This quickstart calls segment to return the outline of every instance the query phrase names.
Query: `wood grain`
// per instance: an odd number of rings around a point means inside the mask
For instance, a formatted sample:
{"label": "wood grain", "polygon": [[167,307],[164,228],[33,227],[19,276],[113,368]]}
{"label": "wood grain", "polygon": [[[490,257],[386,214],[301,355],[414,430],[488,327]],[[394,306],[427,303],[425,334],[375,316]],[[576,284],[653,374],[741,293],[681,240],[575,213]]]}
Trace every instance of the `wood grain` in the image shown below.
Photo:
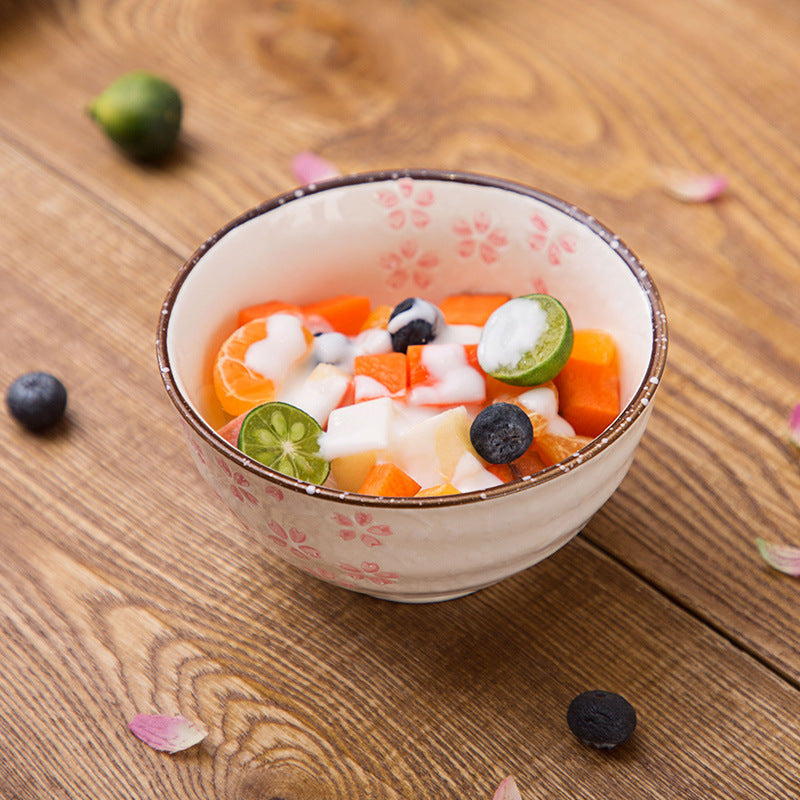
{"label": "wood grain", "polygon": [[[0,371],[4,386],[19,373],[40,367],[65,377],[70,393],[69,417],[52,433],[33,438],[9,423],[1,425],[0,712],[0,794],[1,798],[222,797],[238,800],[489,796],[502,777],[513,772],[527,797],[791,798],[798,795],[799,583],[765,568],[754,549],[755,536],[799,544],[800,462],[784,438],[785,419],[798,398],[800,277],[800,151],[793,97],[799,73],[800,12],[793,4],[752,0],[607,0],[467,1],[203,0],[163,3],[152,0],[0,0]],[[199,485],[160,385],[152,350],[158,307],[177,267],[203,238],[240,211],[291,186],[290,155],[310,147],[348,170],[410,165],[471,169],[518,179],[567,197],[615,229],[647,264],[660,286],[670,319],[670,359],[650,427],[629,477],[580,538],[539,567],[465,600],[429,607],[394,606],[316,584],[262,552]],[[187,104],[179,152],[157,169],[123,160],[82,112],[89,99],[121,72],[142,65],[175,81]],[[640,711],[637,738],[611,757],[581,748],[564,728],[564,710],[574,693],[596,685],[624,692]],[[171,758],[151,752],[124,728],[133,712],[179,712],[207,724],[211,734],[201,746]],[[731,179],[730,193],[714,204],[686,207],[666,196],[653,174],[658,164],[724,172]]]}

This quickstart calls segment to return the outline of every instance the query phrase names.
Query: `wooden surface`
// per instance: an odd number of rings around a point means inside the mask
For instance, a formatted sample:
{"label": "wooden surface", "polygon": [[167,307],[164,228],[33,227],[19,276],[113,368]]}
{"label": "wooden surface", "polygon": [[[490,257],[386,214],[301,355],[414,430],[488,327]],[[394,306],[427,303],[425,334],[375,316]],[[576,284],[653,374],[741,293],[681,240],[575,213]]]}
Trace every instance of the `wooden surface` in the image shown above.
{"label": "wooden surface", "polygon": [[[525,800],[552,798],[797,798],[800,791],[800,581],[770,571],[757,556],[755,536],[800,545],[800,459],[783,437],[790,408],[800,399],[800,109],[800,6],[782,0],[233,0],[0,0],[0,372],[3,386],[33,368],[60,375],[70,391],[69,416],[56,431],[34,437],[0,416],[0,796],[1,800],[159,798],[350,800],[354,798],[488,798],[505,774],[515,774]],[[261,553],[197,480],[154,364],[154,332],[161,300],[177,268],[199,242],[237,213],[292,186],[291,155],[311,148],[347,171],[406,166],[454,167],[515,178],[574,201],[616,231],[649,267],[661,290],[672,327],[669,363],[648,432],[622,488],[570,545],[532,570],[465,599],[420,608],[384,603],[317,583]],[[187,107],[180,149],[161,167],[144,168],[122,158],[82,112],[87,102],[118,74],[139,66],[161,74],[179,86]],[[611,755],[583,748],[566,729],[565,710],[574,694],[597,686],[623,693],[636,707],[640,722],[633,740]],[[211,729],[204,743],[174,757],[150,750],[126,730],[136,713],[182,713]],[[654,175],[655,164],[724,173],[732,187],[715,203],[686,206],[665,195]]]}

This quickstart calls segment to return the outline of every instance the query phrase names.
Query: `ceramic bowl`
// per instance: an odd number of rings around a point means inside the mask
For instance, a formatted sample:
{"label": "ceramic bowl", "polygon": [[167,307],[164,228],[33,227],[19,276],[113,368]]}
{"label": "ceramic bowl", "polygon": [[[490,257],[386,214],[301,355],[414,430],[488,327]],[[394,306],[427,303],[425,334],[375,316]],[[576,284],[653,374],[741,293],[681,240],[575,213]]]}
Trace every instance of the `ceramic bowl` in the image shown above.
{"label": "ceramic bowl", "polygon": [[[516,183],[480,175],[426,170],[397,170],[345,176],[300,188],[245,212],[203,243],[179,272],[166,297],[156,338],[158,361],[166,390],[178,413],[196,468],[242,523],[261,536],[266,547],[309,575],[351,590],[396,601],[430,602],[463,596],[534,565],[568,542],[615,491],[627,472],[649,418],[666,357],[667,333],[664,309],[651,277],[620,239],[591,216],[560,199]],[[566,460],[530,478],[483,491],[435,498],[372,498],[299,483],[249,459],[214,432],[220,421],[208,418],[212,355],[234,326],[238,308],[275,298],[302,304],[343,293],[369,294],[375,302],[394,303],[416,294],[436,302],[447,295],[466,291],[554,294],[566,305],[576,328],[601,328],[615,336],[620,352],[622,413],[599,437]]]}

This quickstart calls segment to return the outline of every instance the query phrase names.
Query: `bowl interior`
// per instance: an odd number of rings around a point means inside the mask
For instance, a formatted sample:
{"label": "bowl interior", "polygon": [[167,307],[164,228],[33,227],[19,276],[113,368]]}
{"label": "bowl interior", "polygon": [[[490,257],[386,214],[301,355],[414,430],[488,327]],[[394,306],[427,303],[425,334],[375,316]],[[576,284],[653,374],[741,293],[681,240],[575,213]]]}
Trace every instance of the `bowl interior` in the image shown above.
{"label": "bowl interior", "polygon": [[301,304],[344,293],[369,294],[374,303],[394,303],[414,294],[436,302],[450,294],[471,291],[507,292],[512,295],[546,291],[563,301],[577,328],[601,328],[615,336],[620,356],[622,405],[627,405],[647,380],[655,348],[664,349],[664,311],[647,274],[619,240],[593,218],[559,200],[524,187],[478,176],[407,171],[350,177],[283,196],[240,217],[201,247],[179,276],[164,305],[167,359],[177,388],[195,412],[213,427],[225,421],[213,418],[208,399],[212,393],[210,364],[215,351],[234,326],[239,308],[275,298]]}

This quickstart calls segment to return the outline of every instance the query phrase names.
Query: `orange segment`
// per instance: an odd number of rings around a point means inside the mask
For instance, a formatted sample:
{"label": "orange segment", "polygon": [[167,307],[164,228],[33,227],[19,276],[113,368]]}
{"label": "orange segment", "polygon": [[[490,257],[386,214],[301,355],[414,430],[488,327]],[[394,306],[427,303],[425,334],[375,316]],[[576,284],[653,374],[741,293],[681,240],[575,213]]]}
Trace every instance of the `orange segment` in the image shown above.
{"label": "orange segment", "polygon": [[244,308],[239,312],[237,323],[239,327],[253,320],[267,317],[277,312],[292,313],[302,317],[302,311],[299,306],[279,300],[273,300]]}
{"label": "orange segment", "polygon": [[[245,364],[245,357],[250,346],[267,338],[268,328],[268,318],[260,318],[249,322],[235,330],[223,344],[218,352],[213,368],[213,381],[216,394],[222,408],[229,414],[236,417],[263,403],[274,400],[275,396],[275,386],[273,380],[266,376],[260,374]],[[313,336],[304,326],[302,330],[306,341],[307,348],[306,353],[310,349]]]}
{"label": "orange segment", "polygon": [[580,449],[593,440],[589,437],[581,436],[566,437],[545,433],[534,440],[533,446],[546,466],[552,466]]}

